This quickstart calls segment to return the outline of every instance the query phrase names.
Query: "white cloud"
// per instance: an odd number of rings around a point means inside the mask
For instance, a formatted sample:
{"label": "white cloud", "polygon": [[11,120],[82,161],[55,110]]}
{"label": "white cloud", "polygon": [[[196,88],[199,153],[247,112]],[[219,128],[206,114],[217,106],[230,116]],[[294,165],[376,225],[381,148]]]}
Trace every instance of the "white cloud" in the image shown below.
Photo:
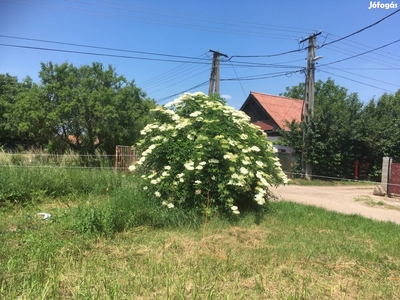
{"label": "white cloud", "polygon": [[232,99],[232,96],[230,95],[224,94],[226,95],[222,95],[220,96],[226,100]]}

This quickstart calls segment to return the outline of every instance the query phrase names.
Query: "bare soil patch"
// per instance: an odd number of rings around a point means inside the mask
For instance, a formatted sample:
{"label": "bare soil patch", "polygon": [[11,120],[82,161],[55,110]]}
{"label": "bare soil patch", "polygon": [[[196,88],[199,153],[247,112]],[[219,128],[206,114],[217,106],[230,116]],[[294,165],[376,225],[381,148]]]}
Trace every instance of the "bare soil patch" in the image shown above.
{"label": "bare soil patch", "polygon": [[318,206],[330,210],[346,214],[358,214],[368,218],[383,221],[391,221],[400,224],[400,200],[397,198],[382,197],[373,195],[374,186],[309,186],[288,185],[284,186],[280,186],[273,191],[279,200],[285,200],[305,204]]}

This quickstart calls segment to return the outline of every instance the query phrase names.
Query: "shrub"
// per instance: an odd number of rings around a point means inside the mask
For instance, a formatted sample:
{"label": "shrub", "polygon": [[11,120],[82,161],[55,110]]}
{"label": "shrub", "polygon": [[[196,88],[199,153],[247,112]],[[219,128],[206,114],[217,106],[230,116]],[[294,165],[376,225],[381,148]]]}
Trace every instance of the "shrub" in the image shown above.
{"label": "shrub", "polygon": [[136,170],[146,182],[141,188],[147,195],[149,200],[154,201],[168,209],[178,208],[189,209],[195,208],[208,213],[212,211],[227,212],[238,214],[244,210],[256,210],[263,206],[272,195],[269,189],[272,185],[276,185],[287,182],[286,176],[281,170],[279,160],[274,156],[272,143],[266,139],[266,134],[257,127],[249,123],[249,118],[244,113],[226,105],[225,100],[217,96],[209,97],[201,93],[186,94],[170,103],[152,110],[156,122],[146,126],[141,132],[143,138],[137,145],[142,151],[142,155],[135,166],[131,166],[130,170]]}

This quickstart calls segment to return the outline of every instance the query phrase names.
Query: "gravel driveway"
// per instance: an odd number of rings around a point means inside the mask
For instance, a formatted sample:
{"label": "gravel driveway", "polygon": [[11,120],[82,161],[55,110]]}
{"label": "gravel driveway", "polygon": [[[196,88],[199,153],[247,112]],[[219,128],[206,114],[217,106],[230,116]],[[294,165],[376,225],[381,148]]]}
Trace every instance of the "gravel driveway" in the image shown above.
{"label": "gravel driveway", "polygon": [[318,206],[330,210],[348,214],[358,214],[368,218],[383,221],[391,221],[400,224],[400,199],[377,196],[372,194],[374,186],[309,186],[287,185],[272,189],[278,199]]}

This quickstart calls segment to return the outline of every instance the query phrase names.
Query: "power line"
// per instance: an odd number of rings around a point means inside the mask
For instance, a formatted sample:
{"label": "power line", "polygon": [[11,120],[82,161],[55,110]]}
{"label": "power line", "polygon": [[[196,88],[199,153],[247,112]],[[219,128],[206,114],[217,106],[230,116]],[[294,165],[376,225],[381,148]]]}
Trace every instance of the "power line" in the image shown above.
{"label": "power line", "polygon": [[[64,11],[70,11],[70,12],[86,14],[110,18],[114,18],[142,23],[154,24],[173,27],[182,29],[191,29],[223,33],[228,34],[241,35],[254,36],[268,38],[285,39],[292,40],[297,36],[293,36],[278,34],[266,34],[265,29],[261,31],[249,31],[237,29],[233,29],[232,26],[238,26],[238,22],[230,24],[228,28],[218,28],[210,26],[206,26],[186,23],[182,22],[177,22],[176,14],[170,16],[174,21],[166,20],[161,20],[158,18],[153,19],[145,17],[126,15],[111,12],[110,10],[115,9],[120,10],[122,9],[110,6],[102,6],[108,9],[105,11],[94,10],[93,7],[89,9],[82,9],[81,7],[67,6],[52,4],[40,2],[24,2],[6,1],[14,4],[27,5]],[[90,3],[91,7],[92,5],[101,6],[99,4]],[[83,4],[90,4],[84,2],[74,1]],[[206,21],[207,25],[210,21]],[[250,26],[246,26],[251,28]]]}
{"label": "power line", "polygon": [[[348,41],[344,41],[341,43],[347,46],[353,47],[357,49],[365,50],[368,49],[372,49],[373,47],[367,45],[351,40],[346,40]],[[385,55],[384,56],[384,57],[398,61],[399,61],[400,55],[397,55],[393,53],[382,51],[384,50],[379,50],[377,51]],[[340,37],[336,35],[329,32],[325,38],[328,38],[330,34],[331,35],[336,37]],[[396,58],[392,58],[391,56],[398,57]],[[356,45],[351,45],[354,44]],[[383,55],[379,55],[382,56],[383,56]]]}
{"label": "power line", "polygon": [[210,82],[208,81],[206,81],[204,82],[192,87],[185,90],[168,96],[157,100],[157,102],[161,102],[173,97],[180,95],[193,89],[201,87],[206,85]]}
{"label": "power line", "polygon": [[348,38],[359,33],[376,25],[388,18],[392,16],[400,11],[400,9],[397,10],[385,17],[377,21],[376,22],[365,27],[344,37],[338,39],[328,43],[326,43],[318,47],[320,48],[324,47],[324,46],[332,44]]}
{"label": "power line", "polygon": [[352,79],[339,75],[323,70],[319,70],[322,72],[333,75],[334,76],[338,77],[351,81],[364,85],[378,89],[388,92],[393,93],[395,93],[396,92],[392,91],[379,87],[369,84],[359,81]]}
{"label": "power line", "polygon": [[[183,82],[194,77],[209,71],[209,66],[202,66],[199,68],[192,68],[187,70],[183,70],[178,73],[174,74],[173,76],[171,75],[165,76],[161,78],[159,78],[151,84],[147,84],[146,87],[145,87],[141,85],[142,89],[150,90],[155,88],[159,88],[161,86],[171,82],[176,82],[178,83]],[[189,75],[194,73],[195,72],[196,72],[196,74],[189,76]],[[175,86],[175,83],[171,84]],[[195,67],[197,66],[192,66]]]}
{"label": "power line", "polygon": [[[379,70],[383,71],[394,70],[400,70],[400,66],[399,68],[395,67],[397,68],[357,68],[353,67],[355,68],[349,67],[351,68],[341,68],[338,70]],[[331,68],[333,68],[332,66]]]}
{"label": "power line", "polygon": [[221,60],[221,64],[224,63],[229,63],[228,66],[232,66],[232,64],[236,67],[262,67],[281,68],[293,68],[298,69],[296,68],[301,68],[301,66],[296,66],[280,64],[273,64],[259,63],[251,62],[233,61],[227,61]]}
{"label": "power line", "polygon": [[239,83],[243,92],[245,97],[247,96],[242,84],[240,79],[233,65],[232,64],[232,69],[233,69],[235,74],[239,81]]}
{"label": "power line", "polygon": [[205,60],[203,61],[209,60],[204,58],[192,57],[176,55],[167,54],[150,52],[131,50],[116,48],[105,47],[101,46],[89,45],[73,43],[47,40],[30,38],[13,36],[5,35],[1,35],[0,33],[0,37],[23,40],[31,41],[48,43],[55,44],[73,46],[78,47],[82,47],[94,49],[107,50],[122,52],[141,54],[159,56],[167,57],[180,58],[196,60]]}
{"label": "power line", "polygon": [[[393,67],[394,65],[394,63],[382,60],[382,59],[369,56],[360,57],[360,59],[361,59],[368,62],[372,62],[379,65],[389,67]],[[345,50],[343,51],[339,51],[341,48],[333,46],[329,46],[325,48],[325,50],[329,50],[334,52],[343,54],[348,55],[350,55],[354,53],[355,53],[359,54],[356,52],[344,49],[341,50]],[[400,65],[396,65],[394,66],[399,66],[400,68]]]}
{"label": "power line", "polygon": [[300,70],[285,72],[278,72],[266,74],[250,76],[237,78],[229,78],[221,79],[221,81],[250,81],[257,80],[266,79],[284,76],[291,76],[291,75],[296,73],[300,73],[304,71],[304,69]]}
{"label": "power line", "polygon": [[[70,50],[59,49],[49,48],[40,47],[26,46],[18,45],[6,44],[0,43],[0,46],[12,47],[19,48],[37,50],[46,51],[50,51],[66,53],[80,54],[87,55],[101,56],[108,57],[122,58],[131,59],[145,60],[154,61],[160,61],[169,62],[182,63],[187,62],[182,60],[162,59],[153,58],[141,57],[122,55],[109,54],[101,53],[89,52]],[[198,64],[208,64],[208,62],[195,62]]]}
{"label": "power line", "polygon": [[398,88],[400,87],[400,85],[399,84],[395,84],[384,81],[377,79],[369,77],[362,75],[347,71],[344,70],[339,68],[329,67],[330,68],[347,73],[353,75],[368,79],[378,82],[384,83],[385,84],[394,86]]}
{"label": "power line", "polygon": [[[168,86],[164,87],[150,93],[155,93],[166,89],[176,85],[193,78],[199,75],[209,71],[207,67],[207,70],[201,72],[189,77],[185,76],[185,79],[183,80],[178,81],[180,82],[176,82]],[[172,81],[170,80],[166,82]],[[178,76],[176,79],[179,78]],[[173,80],[175,80],[174,78]],[[147,93],[147,90],[146,91]]]}
{"label": "power line", "polygon": [[[151,52],[132,50],[92,45],[56,41],[21,37],[5,35],[0,34],[0,38],[1,37],[47,43],[86,48],[103,50],[123,52],[140,54],[174,58],[189,59],[191,60],[190,63],[203,64],[209,64],[209,59],[207,58],[194,57],[178,55]],[[30,46],[17,45],[9,44],[0,44],[0,45],[5,46],[31,49],[35,50],[50,51],[71,53],[80,54],[90,55],[105,56],[123,58],[138,59],[151,60],[173,62],[177,62],[188,63],[188,61],[168,60],[146,58],[140,57],[119,55],[88,52],[72,50],[50,48]],[[251,62],[231,61],[229,63],[234,63],[235,66],[256,67],[290,68],[299,68],[299,66],[294,66],[274,64],[268,64]],[[228,61],[220,61],[222,63]]]}
{"label": "power line", "polygon": [[[141,86],[146,86],[154,84],[156,82],[161,81],[159,80],[164,81],[167,76],[169,77],[175,75],[176,73],[180,73],[185,70],[185,71],[190,69],[197,68],[197,64],[192,64],[190,63],[194,61],[190,61],[184,63],[158,75],[147,80],[141,83]],[[197,58],[205,55],[205,53],[203,53],[203,54],[197,57]],[[206,66],[202,66],[201,68],[205,67]]]}
{"label": "power line", "polygon": [[[48,40],[20,37],[5,35],[0,35],[0,37],[10,38],[15,39],[39,42],[49,43],[62,45],[78,47],[83,47],[95,49],[107,50],[123,52],[151,55],[166,57],[180,58],[191,59],[191,62],[184,62],[185,65],[192,63],[196,61],[209,61],[209,58],[193,57],[167,54],[150,52],[131,50],[117,48],[113,48],[100,46],[80,44],[74,43],[54,41]],[[175,79],[170,77],[166,78],[165,77],[160,81],[172,81]],[[184,73],[180,72],[179,78],[191,72]],[[141,88],[145,88],[144,86]],[[190,77],[191,78],[194,76]]]}
{"label": "power line", "polygon": [[400,41],[400,39],[394,41],[379,47],[362,53],[346,58],[329,63],[320,66],[325,66],[333,64],[344,61],[361,56],[368,53],[375,51],[396,43]]}
{"label": "power line", "polygon": [[[174,19],[177,15],[181,15],[185,18],[192,20],[196,18],[204,19],[207,23],[211,23],[222,24],[231,26],[233,25],[237,26],[239,21],[235,20],[218,17],[212,17],[214,16],[196,14],[184,12],[179,12],[154,8],[135,5],[131,4],[123,3],[116,1],[111,1],[103,0],[103,2],[118,4],[125,6],[131,6],[149,10],[158,11],[165,13],[165,12],[171,14]],[[283,26],[253,22],[245,21],[240,21],[240,25],[244,27],[255,28],[266,29],[266,27],[273,27],[276,31],[303,32],[301,33],[312,31],[312,29],[307,28],[303,28]]]}
{"label": "power line", "polygon": [[293,53],[295,53],[300,52],[306,50],[302,48],[302,49],[293,50],[280,53],[275,54],[263,55],[234,55],[230,56],[229,60],[234,57],[245,58],[255,58],[270,57],[274,57],[288,54]]}

